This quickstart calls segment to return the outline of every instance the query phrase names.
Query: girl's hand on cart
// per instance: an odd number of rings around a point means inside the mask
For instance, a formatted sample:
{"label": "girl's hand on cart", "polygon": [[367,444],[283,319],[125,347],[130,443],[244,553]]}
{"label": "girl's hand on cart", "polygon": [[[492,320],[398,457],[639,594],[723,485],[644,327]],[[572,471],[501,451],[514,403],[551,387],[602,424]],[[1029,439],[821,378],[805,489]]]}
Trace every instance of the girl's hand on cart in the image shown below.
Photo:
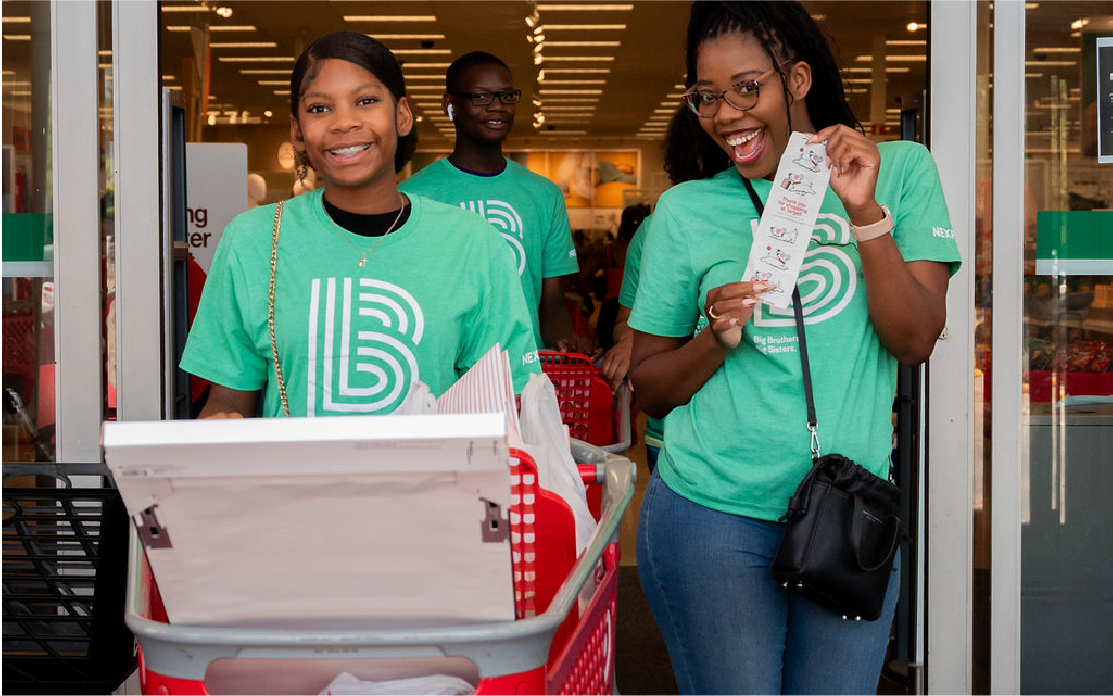
{"label": "girl's hand on cart", "polygon": [[739,281],[714,288],[708,292],[703,311],[717,340],[728,348],[737,346],[740,328],[750,320],[755,304],[761,301],[760,294],[773,288],[773,284],[761,281]]}
{"label": "girl's hand on cart", "polygon": [[610,384],[612,390],[617,391],[626,377],[630,364],[630,360],[633,342],[633,332],[626,332],[611,349],[604,354],[600,367],[601,376]]}

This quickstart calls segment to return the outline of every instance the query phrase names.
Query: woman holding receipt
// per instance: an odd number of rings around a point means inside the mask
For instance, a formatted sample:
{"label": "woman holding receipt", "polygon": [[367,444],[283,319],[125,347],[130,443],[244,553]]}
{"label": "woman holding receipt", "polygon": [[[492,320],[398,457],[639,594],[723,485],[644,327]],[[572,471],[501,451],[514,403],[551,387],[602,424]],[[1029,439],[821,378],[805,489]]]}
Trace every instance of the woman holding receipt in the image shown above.
{"label": "woman holding receipt", "polygon": [[864,135],[844,96],[838,67],[821,29],[797,2],[697,2],[692,5],[686,52],[688,90],[666,143],[666,170],[681,184],[664,193],[650,219],[641,279],[629,324],[635,331],[630,375],[645,412],[666,418],[667,439],[643,500],[637,544],[640,579],[666,641],[679,688],[684,693],[874,693],[880,673],[899,585],[894,574],[881,620],[851,622],[778,585],[767,572],[784,530],[778,519],[811,463],[800,360],[792,311],[763,303],[769,284],[744,276],[759,216],[746,187],[767,201],[792,131],[810,134],[809,143],[825,143],[831,174],[828,188],[816,191],[818,217],[808,243],[799,279],[823,449],[840,452],[880,476],[888,476],[892,440],[891,411],[898,365],[925,362],[944,326],[947,285],[960,260],[935,165],[926,148],[910,142],[874,143]]}

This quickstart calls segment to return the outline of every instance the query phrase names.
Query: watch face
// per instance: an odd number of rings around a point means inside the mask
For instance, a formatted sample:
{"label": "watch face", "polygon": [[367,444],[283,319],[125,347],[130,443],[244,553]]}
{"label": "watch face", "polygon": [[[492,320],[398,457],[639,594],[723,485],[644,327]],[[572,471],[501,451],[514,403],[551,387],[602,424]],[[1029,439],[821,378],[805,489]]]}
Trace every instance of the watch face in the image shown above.
{"label": "watch face", "polygon": [[295,167],[294,149],[292,143],[288,141],[283,141],[279,147],[277,153],[277,160],[280,167],[286,170],[291,170]]}

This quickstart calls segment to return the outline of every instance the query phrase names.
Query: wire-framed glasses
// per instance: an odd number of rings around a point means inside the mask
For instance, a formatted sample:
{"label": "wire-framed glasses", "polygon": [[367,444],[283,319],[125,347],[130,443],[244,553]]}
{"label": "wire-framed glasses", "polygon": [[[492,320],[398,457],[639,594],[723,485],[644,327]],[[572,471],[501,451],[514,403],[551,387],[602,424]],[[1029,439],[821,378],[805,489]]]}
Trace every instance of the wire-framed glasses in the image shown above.
{"label": "wire-framed glasses", "polygon": [[717,113],[719,108],[718,99],[722,99],[733,108],[739,111],[746,111],[752,109],[756,104],[760,95],[760,81],[776,70],[773,68],[754,79],[746,79],[735,83],[725,90],[718,92],[694,86],[684,93],[683,98],[693,112],[702,118],[713,118]]}
{"label": "wire-framed glasses", "polygon": [[473,105],[480,106],[488,105],[496,98],[503,104],[514,104],[520,101],[522,91],[518,89],[510,89],[509,88],[493,92],[485,90],[470,92],[449,92],[454,96],[468,98]]}

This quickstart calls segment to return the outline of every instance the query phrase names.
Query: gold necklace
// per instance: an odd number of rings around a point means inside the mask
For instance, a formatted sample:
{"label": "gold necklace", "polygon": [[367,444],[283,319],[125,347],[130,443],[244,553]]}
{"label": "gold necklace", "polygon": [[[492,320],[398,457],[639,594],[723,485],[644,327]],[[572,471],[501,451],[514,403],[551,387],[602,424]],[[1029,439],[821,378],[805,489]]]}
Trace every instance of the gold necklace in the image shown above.
{"label": "gold necklace", "polygon": [[343,230],[339,225],[335,225],[338,234],[341,238],[350,248],[359,259],[358,264],[359,267],[364,267],[368,257],[387,236],[393,232],[400,219],[405,208],[405,200],[400,192],[398,194],[401,206],[396,217],[390,226],[372,247],[372,248],[361,255],[358,247],[351,242],[347,236],[347,230]]}

